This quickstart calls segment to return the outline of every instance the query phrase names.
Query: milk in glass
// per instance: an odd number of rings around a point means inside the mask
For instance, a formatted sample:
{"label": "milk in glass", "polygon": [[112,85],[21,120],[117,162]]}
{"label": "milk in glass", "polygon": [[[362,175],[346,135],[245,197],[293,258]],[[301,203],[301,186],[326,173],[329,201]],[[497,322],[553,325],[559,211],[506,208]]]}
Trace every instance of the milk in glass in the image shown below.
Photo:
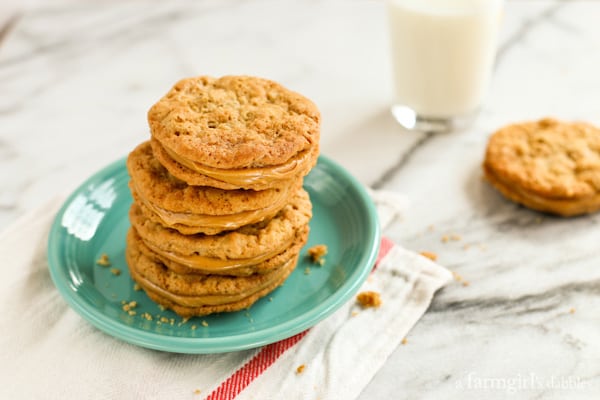
{"label": "milk in glass", "polygon": [[495,57],[497,34],[499,28],[502,0],[388,0],[387,5],[389,20],[392,61],[395,89],[395,104],[413,110],[417,117],[442,119],[466,115],[475,111],[481,104],[489,82]]}

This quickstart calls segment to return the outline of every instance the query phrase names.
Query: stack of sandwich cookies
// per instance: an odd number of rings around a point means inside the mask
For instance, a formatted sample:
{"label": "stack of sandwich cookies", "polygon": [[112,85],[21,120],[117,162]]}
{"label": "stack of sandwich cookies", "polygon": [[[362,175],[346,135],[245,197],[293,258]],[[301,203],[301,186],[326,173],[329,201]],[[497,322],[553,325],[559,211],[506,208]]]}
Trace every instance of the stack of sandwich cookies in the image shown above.
{"label": "stack of sandwich cookies", "polygon": [[301,249],[308,239],[308,224],[312,215],[310,199],[302,187],[303,178],[315,164],[318,156],[319,113],[315,105],[307,99],[271,81],[250,77],[225,77],[219,79],[200,77],[180,81],[148,112],[152,139],[139,145],[128,157],[127,164],[131,179],[130,186],[134,201],[130,210],[131,228],[127,237],[126,257],[132,277],[151,299],[185,317],[205,315],[216,312],[235,311],[248,307],[283,283],[296,266]]}

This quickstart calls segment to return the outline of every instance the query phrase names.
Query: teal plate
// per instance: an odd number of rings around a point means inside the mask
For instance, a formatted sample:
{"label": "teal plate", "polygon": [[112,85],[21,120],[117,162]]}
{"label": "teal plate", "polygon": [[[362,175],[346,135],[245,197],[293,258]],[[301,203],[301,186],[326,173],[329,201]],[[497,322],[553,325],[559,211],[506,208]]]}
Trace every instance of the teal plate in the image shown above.
{"label": "teal plate", "polygon": [[[296,268],[283,285],[248,309],[237,312],[216,314],[184,321],[171,311],[162,310],[141,291],[136,291],[125,261],[125,237],[129,227],[128,212],[132,199],[127,185],[129,178],[123,159],[113,163],[90,178],[70,196],[58,213],[51,228],[48,245],[48,258],[51,277],[59,291],[72,308],[93,325],[112,336],[143,347],[178,353],[218,353],[252,348],[279,341],[307,329],[334,312],[355,294],[370,272],[379,248],[380,236],[376,210],[364,188],[345,170],[327,158],[320,157],[317,165],[305,179],[304,186],[313,202],[313,215],[308,243],[301,254],[305,254],[307,248],[316,244],[326,244],[328,248],[325,266],[316,266],[303,257]],[[134,316],[123,310],[123,302],[137,301]],[[111,263],[109,267],[98,266],[95,261],[104,253],[108,255]]]}

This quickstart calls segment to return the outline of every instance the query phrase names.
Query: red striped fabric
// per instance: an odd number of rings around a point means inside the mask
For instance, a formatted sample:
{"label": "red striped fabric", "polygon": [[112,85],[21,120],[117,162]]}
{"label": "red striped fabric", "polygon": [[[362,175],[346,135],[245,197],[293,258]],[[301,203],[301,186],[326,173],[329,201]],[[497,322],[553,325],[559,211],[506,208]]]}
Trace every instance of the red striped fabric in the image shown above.
{"label": "red striped fabric", "polygon": [[[280,357],[287,350],[292,347],[297,343],[307,334],[310,329],[306,330],[286,339],[265,346],[251,359],[244,365],[236,371],[210,394],[205,400],[232,400],[256,378],[260,375]],[[394,245],[392,241],[384,237],[381,242],[379,251],[374,268],[374,270],[383,257],[388,254],[391,249]]]}
{"label": "red striped fabric", "polygon": [[394,242],[389,239],[385,237],[383,237],[381,241],[379,252],[375,262],[374,270],[383,258],[387,255],[394,245]]}
{"label": "red striped fabric", "polygon": [[205,400],[232,400],[257,377],[267,368],[272,364],[288,349],[294,345],[304,337],[309,332],[306,330],[293,336],[278,342],[270,344],[264,347],[250,360],[227,379],[208,396]]}

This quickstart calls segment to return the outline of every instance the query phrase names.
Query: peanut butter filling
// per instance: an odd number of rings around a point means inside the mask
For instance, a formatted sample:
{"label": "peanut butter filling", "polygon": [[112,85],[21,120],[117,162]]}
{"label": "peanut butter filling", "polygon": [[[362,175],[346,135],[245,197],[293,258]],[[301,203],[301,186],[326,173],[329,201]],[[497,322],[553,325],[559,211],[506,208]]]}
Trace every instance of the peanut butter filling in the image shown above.
{"label": "peanut butter filling", "polygon": [[157,246],[144,240],[143,242],[150,250],[167,259],[191,268],[197,269],[201,269],[205,271],[222,271],[242,267],[256,265],[276,256],[286,249],[291,246],[294,238],[287,242],[280,248],[256,257],[237,259],[222,259],[197,255],[183,255],[172,252],[162,250]]}
{"label": "peanut butter filling", "polygon": [[[235,229],[245,225],[261,221],[271,216],[283,207],[288,199],[288,191],[282,190],[277,198],[267,207],[261,209],[244,211],[239,213],[227,215],[214,215],[173,212],[157,206],[151,202],[144,196],[138,196],[142,203],[156,215],[164,225],[169,226],[180,224],[185,226],[224,229]],[[140,191],[134,182],[135,191],[140,194]]]}
{"label": "peanut butter filling", "polygon": [[251,286],[246,290],[239,293],[228,295],[219,294],[201,295],[180,295],[172,293],[155,284],[137,271],[134,271],[135,279],[145,290],[149,290],[170,301],[176,304],[187,307],[198,307],[212,305],[220,305],[237,302],[272,285],[274,282],[278,282],[281,278],[287,274],[289,268],[296,258],[294,257],[284,264],[266,280],[259,285]]}
{"label": "peanut butter filling", "polygon": [[250,184],[256,184],[267,185],[275,181],[292,179],[300,173],[305,165],[310,162],[311,154],[311,150],[304,150],[284,164],[274,166],[255,168],[225,169],[221,169],[210,167],[178,155],[178,154],[161,143],[168,155],[174,160],[192,170],[217,180],[235,185],[242,186]]}

